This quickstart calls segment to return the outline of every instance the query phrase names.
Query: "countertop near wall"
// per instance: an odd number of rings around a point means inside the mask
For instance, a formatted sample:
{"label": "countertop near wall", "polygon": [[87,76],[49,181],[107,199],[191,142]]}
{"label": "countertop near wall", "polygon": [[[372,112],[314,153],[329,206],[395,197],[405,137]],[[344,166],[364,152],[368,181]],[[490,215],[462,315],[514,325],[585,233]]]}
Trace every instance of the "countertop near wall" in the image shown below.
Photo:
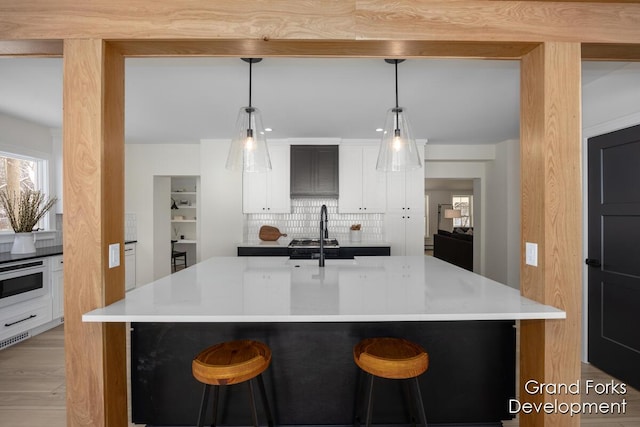
{"label": "countertop near wall", "polygon": [[[58,245],[54,246],[37,248],[35,253],[23,254],[18,255],[7,252],[0,252],[0,264],[10,263],[10,262],[26,260],[54,256],[63,254],[63,245]],[[132,243],[136,243],[136,240],[128,240],[123,243],[127,244]]]}
{"label": "countertop near wall", "polygon": [[47,247],[37,248],[35,253],[23,254],[13,254],[10,252],[0,252],[0,264],[3,264],[11,262],[18,261],[41,258],[46,257],[60,255],[63,253],[63,249],[62,245],[61,245]]}

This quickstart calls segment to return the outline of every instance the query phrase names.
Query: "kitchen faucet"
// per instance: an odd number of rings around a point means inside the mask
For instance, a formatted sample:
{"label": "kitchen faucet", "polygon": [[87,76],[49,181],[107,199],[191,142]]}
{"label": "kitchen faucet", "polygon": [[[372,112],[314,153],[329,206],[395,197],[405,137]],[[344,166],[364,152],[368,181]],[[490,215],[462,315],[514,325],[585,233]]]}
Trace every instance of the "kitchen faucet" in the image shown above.
{"label": "kitchen faucet", "polygon": [[319,263],[319,267],[324,267],[325,265],[324,243],[324,239],[328,239],[328,217],[327,208],[324,204],[321,206],[320,219],[320,235],[319,242],[320,246]]}

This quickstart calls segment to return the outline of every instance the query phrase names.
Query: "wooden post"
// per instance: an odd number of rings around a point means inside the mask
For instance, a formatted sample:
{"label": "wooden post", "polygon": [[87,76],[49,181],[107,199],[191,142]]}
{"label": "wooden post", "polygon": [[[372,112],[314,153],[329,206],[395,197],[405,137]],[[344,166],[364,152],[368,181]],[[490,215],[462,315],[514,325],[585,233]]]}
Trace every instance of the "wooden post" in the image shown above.
{"label": "wooden post", "polygon": [[[67,426],[115,427],[127,425],[127,390],[126,383],[125,324],[82,323],[81,316],[85,313],[124,298],[124,59],[117,51],[101,40],[84,39],[80,40],[66,40],[64,44],[63,140],[64,222],[65,348],[66,366]],[[109,268],[108,244],[120,243],[120,267]]]}
{"label": "wooden post", "polygon": [[[521,59],[521,146],[522,232],[521,291],[523,295],[537,301],[555,306],[568,312],[566,320],[521,321],[520,378],[520,402],[545,402],[580,402],[580,395],[569,394],[529,393],[522,386],[531,379],[539,383],[570,384],[580,380],[581,290],[582,205],[581,168],[581,63],[580,43],[546,43],[540,45]],[[562,414],[555,410],[549,415],[544,410],[520,415],[520,426],[580,426],[580,417]],[[527,265],[524,260],[525,242],[538,244],[538,266]]]}

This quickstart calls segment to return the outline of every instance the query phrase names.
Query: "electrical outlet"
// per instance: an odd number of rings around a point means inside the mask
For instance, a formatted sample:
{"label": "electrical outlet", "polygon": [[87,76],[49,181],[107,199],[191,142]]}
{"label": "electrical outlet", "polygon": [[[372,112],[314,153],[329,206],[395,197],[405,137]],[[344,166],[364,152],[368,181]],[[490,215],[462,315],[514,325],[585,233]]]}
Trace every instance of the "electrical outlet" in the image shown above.
{"label": "electrical outlet", "polygon": [[114,244],[110,244],[109,247],[109,268],[114,268],[120,266],[120,246],[119,242]]}
{"label": "electrical outlet", "polygon": [[532,266],[538,266],[538,245],[534,243],[525,242],[525,264]]}

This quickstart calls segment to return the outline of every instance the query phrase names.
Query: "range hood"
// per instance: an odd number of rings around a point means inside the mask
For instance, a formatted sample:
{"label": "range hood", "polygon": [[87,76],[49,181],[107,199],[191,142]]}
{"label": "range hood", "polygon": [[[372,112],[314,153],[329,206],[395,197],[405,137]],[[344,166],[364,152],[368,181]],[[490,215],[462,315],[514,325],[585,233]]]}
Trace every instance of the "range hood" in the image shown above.
{"label": "range hood", "polygon": [[290,175],[290,198],[338,198],[339,190],[338,184],[339,176],[339,154],[338,145],[292,145],[290,160],[291,164]]}

